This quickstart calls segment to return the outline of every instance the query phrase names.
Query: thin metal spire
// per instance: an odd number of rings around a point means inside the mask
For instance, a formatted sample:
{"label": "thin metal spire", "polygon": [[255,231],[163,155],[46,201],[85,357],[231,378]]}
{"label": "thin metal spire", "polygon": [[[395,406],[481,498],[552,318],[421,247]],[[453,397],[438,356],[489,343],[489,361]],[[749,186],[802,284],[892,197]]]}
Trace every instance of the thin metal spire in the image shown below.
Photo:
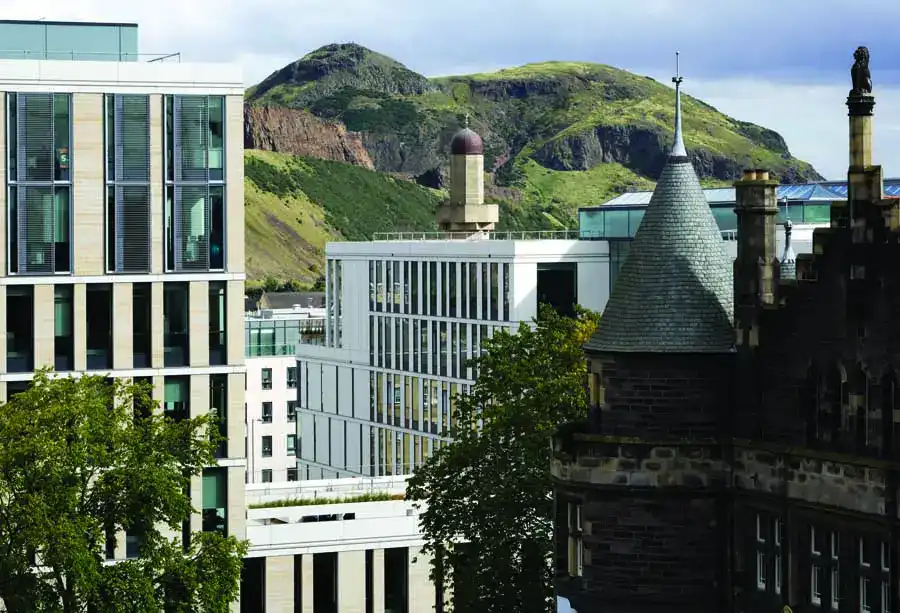
{"label": "thin metal spire", "polygon": [[671,79],[675,86],[676,97],[675,114],[675,126],[674,143],[670,153],[671,156],[682,157],[686,157],[687,154],[683,139],[682,128],[682,114],[681,107],[680,88],[683,78],[680,74],[680,53],[676,51],[676,75]]}
{"label": "thin metal spire", "polygon": [[469,113],[466,113],[465,116],[465,127],[468,128],[469,126]]}

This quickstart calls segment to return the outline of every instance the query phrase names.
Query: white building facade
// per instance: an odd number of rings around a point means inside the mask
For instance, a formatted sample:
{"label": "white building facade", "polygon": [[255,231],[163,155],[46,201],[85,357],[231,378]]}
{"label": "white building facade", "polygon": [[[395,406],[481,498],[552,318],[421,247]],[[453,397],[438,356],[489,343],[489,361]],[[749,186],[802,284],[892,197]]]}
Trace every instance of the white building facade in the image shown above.
{"label": "white building facade", "polygon": [[324,342],[324,309],[298,307],[292,308],[259,310],[245,314],[246,378],[245,400],[247,476],[247,483],[289,482],[298,480],[297,457],[299,449],[296,424],[297,386],[297,364],[295,356],[301,343],[314,344]]}
{"label": "white building facade", "polygon": [[608,254],[606,243],[542,237],[530,240],[499,233],[459,240],[432,235],[366,242],[330,243],[326,249],[327,309],[325,346],[300,345],[297,360],[298,469],[300,479],[410,474],[436,448],[447,443],[456,395],[466,392],[477,374],[466,363],[496,330],[512,330],[537,316],[538,302],[548,302],[569,313],[575,303],[600,310],[608,297]]}

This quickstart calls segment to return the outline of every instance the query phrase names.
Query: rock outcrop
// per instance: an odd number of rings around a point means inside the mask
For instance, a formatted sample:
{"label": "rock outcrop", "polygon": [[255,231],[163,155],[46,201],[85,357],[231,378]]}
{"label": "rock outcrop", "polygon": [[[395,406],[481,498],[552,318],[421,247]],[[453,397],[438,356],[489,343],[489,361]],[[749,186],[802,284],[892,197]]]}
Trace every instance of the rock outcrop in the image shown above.
{"label": "rock outcrop", "polygon": [[359,135],[349,131],[340,123],[322,120],[303,110],[280,107],[258,106],[246,106],[244,112],[244,145],[246,149],[256,149],[303,156],[309,156],[357,165],[374,170],[374,165]]}

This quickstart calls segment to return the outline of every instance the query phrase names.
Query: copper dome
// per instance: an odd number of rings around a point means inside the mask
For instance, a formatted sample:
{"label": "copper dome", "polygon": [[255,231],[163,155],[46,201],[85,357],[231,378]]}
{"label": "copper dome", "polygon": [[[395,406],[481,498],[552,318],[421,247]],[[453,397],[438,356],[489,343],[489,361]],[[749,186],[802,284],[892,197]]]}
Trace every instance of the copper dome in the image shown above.
{"label": "copper dome", "polygon": [[451,154],[456,155],[484,155],[484,147],[482,139],[477,133],[466,127],[456,133],[451,140]]}

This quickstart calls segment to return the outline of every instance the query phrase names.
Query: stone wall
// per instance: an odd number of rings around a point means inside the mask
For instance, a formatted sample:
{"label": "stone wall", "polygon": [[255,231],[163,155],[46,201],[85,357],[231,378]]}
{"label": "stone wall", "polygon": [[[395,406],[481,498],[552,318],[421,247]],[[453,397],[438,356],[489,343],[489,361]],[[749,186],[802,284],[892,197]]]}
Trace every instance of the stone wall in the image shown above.
{"label": "stone wall", "polygon": [[732,371],[732,356],[689,356],[676,360],[662,356],[639,354],[618,356],[614,361],[588,355],[592,371],[597,382],[594,402],[595,429],[604,435],[627,436],[638,436],[645,439],[686,441],[716,439],[720,426],[720,416],[729,405],[728,386]]}

